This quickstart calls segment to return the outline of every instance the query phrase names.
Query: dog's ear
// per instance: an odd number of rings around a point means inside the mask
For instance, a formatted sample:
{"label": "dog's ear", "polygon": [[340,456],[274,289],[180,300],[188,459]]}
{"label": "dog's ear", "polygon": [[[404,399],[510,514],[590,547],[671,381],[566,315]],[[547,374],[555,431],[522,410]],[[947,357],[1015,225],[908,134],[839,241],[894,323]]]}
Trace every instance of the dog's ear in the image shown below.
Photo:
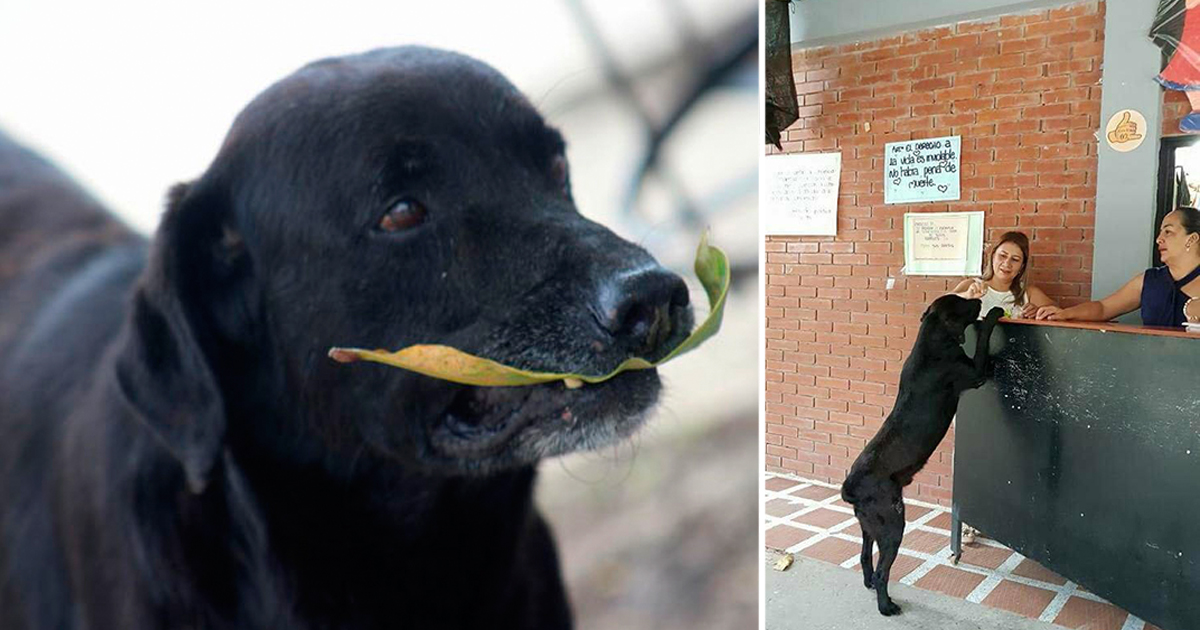
{"label": "dog's ear", "polygon": [[191,194],[188,186],[180,184],[172,190],[144,272],[137,285],[116,358],[115,373],[119,390],[139,418],[182,465],[190,490],[202,493],[223,446],[226,423],[223,396],[212,366],[213,329],[211,319],[201,311],[212,307],[207,301],[222,301],[212,297],[224,263],[216,254],[222,233],[221,210],[210,207],[211,201]]}
{"label": "dog's ear", "polygon": [[920,320],[922,323],[933,313],[934,309],[934,303],[931,303],[925,310],[921,315]]}

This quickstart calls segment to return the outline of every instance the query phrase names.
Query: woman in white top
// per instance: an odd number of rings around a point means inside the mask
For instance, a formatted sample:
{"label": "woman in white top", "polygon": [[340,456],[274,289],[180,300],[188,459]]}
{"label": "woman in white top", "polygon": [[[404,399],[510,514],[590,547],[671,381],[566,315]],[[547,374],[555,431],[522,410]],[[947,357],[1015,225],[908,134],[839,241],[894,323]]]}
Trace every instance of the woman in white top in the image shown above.
{"label": "woman in white top", "polygon": [[1026,275],[1029,265],[1029,241],[1025,234],[1015,231],[1004,233],[989,253],[982,278],[965,278],[951,292],[968,299],[981,299],[983,304],[980,313],[981,320],[992,307],[1001,306],[1009,318],[1033,318],[1039,307],[1056,304],[1043,291],[1027,282]]}

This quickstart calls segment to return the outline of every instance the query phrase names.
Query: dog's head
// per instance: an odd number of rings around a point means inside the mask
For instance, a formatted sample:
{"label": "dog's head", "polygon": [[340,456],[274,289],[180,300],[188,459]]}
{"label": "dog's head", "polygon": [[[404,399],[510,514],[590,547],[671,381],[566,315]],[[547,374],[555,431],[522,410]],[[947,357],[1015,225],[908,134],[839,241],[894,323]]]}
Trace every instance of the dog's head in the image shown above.
{"label": "dog's head", "polygon": [[923,331],[928,329],[935,334],[944,335],[959,345],[965,343],[965,331],[967,327],[977,320],[981,311],[982,303],[979,299],[965,299],[953,294],[940,297],[930,304],[921,317]]}
{"label": "dog's head", "polygon": [[647,252],[579,215],[573,202],[563,139],[499,73],[475,60],[451,53],[409,46],[316,62],[269,88],[240,114],[213,164],[199,180],[174,190],[135,303],[117,373],[125,396],[184,462],[193,486],[202,485],[206,465],[223,442],[281,445],[322,461],[363,450],[431,471],[454,473],[486,472],[531,463],[541,457],[607,444],[634,431],[657,398],[661,386],[654,370],[626,372],[602,384],[569,390],[560,383],[518,388],[476,388],[454,384],[375,364],[339,365],[325,356],[332,345],[396,349],[418,343],[439,343],[529,370],[605,374],[629,356],[660,357],[686,337],[693,323],[687,289],[680,278],[662,269]]}

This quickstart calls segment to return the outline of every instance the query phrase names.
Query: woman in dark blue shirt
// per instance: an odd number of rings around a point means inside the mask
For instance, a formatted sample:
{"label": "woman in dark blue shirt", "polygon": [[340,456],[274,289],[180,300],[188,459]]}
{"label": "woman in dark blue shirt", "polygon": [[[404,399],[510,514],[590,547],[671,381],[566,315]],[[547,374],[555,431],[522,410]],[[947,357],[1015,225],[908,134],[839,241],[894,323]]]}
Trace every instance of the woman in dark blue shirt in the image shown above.
{"label": "woman in dark blue shirt", "polygon": [[1163,266],[1149,269],[1137,275],[1116,292],[1102,300],[1089,302],[1064,309],[1052,306],[1042,307],[1037,314],[1037,319],[1064,320],[1107,321],[1141,307],[1142,324],[1152,326],[1182,326],[1185,321],[1200,321],[1200,275],[1200,212],[1195,208],[1181,207],[1164,217],[1156,243]]}

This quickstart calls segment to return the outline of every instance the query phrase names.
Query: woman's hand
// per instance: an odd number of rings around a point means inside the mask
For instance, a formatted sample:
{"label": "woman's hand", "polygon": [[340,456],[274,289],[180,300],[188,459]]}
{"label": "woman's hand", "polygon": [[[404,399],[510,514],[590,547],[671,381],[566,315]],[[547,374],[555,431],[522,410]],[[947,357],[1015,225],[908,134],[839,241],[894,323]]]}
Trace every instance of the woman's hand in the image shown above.
{"label": "woman's hand", "polygon": [[1045,307],[1039,307],[1031,303],[1027,302],[1021,310],[1020,316],[1025,319],[1035,319],[1040,309]]}
{"label": "woman's hand", "polygon": [[1187,322],[1194,323],[1200,323],[1200,297],[1191,297],[1185,304],[1183,308],[1183,313]]}
{"label": "woman's hand", "polygon": [[1050,305],[1037,308],[1035,316],[1037,320],[1056,320],[1061,319],[1060,313],[1064,310],[1057,306],[1051,305]]}
{"label": "woman's hand", "polygon": [[971,283],[960,295],[966,299],[979,299],[986,294],[986,285],[982,279],[974,278]]}

